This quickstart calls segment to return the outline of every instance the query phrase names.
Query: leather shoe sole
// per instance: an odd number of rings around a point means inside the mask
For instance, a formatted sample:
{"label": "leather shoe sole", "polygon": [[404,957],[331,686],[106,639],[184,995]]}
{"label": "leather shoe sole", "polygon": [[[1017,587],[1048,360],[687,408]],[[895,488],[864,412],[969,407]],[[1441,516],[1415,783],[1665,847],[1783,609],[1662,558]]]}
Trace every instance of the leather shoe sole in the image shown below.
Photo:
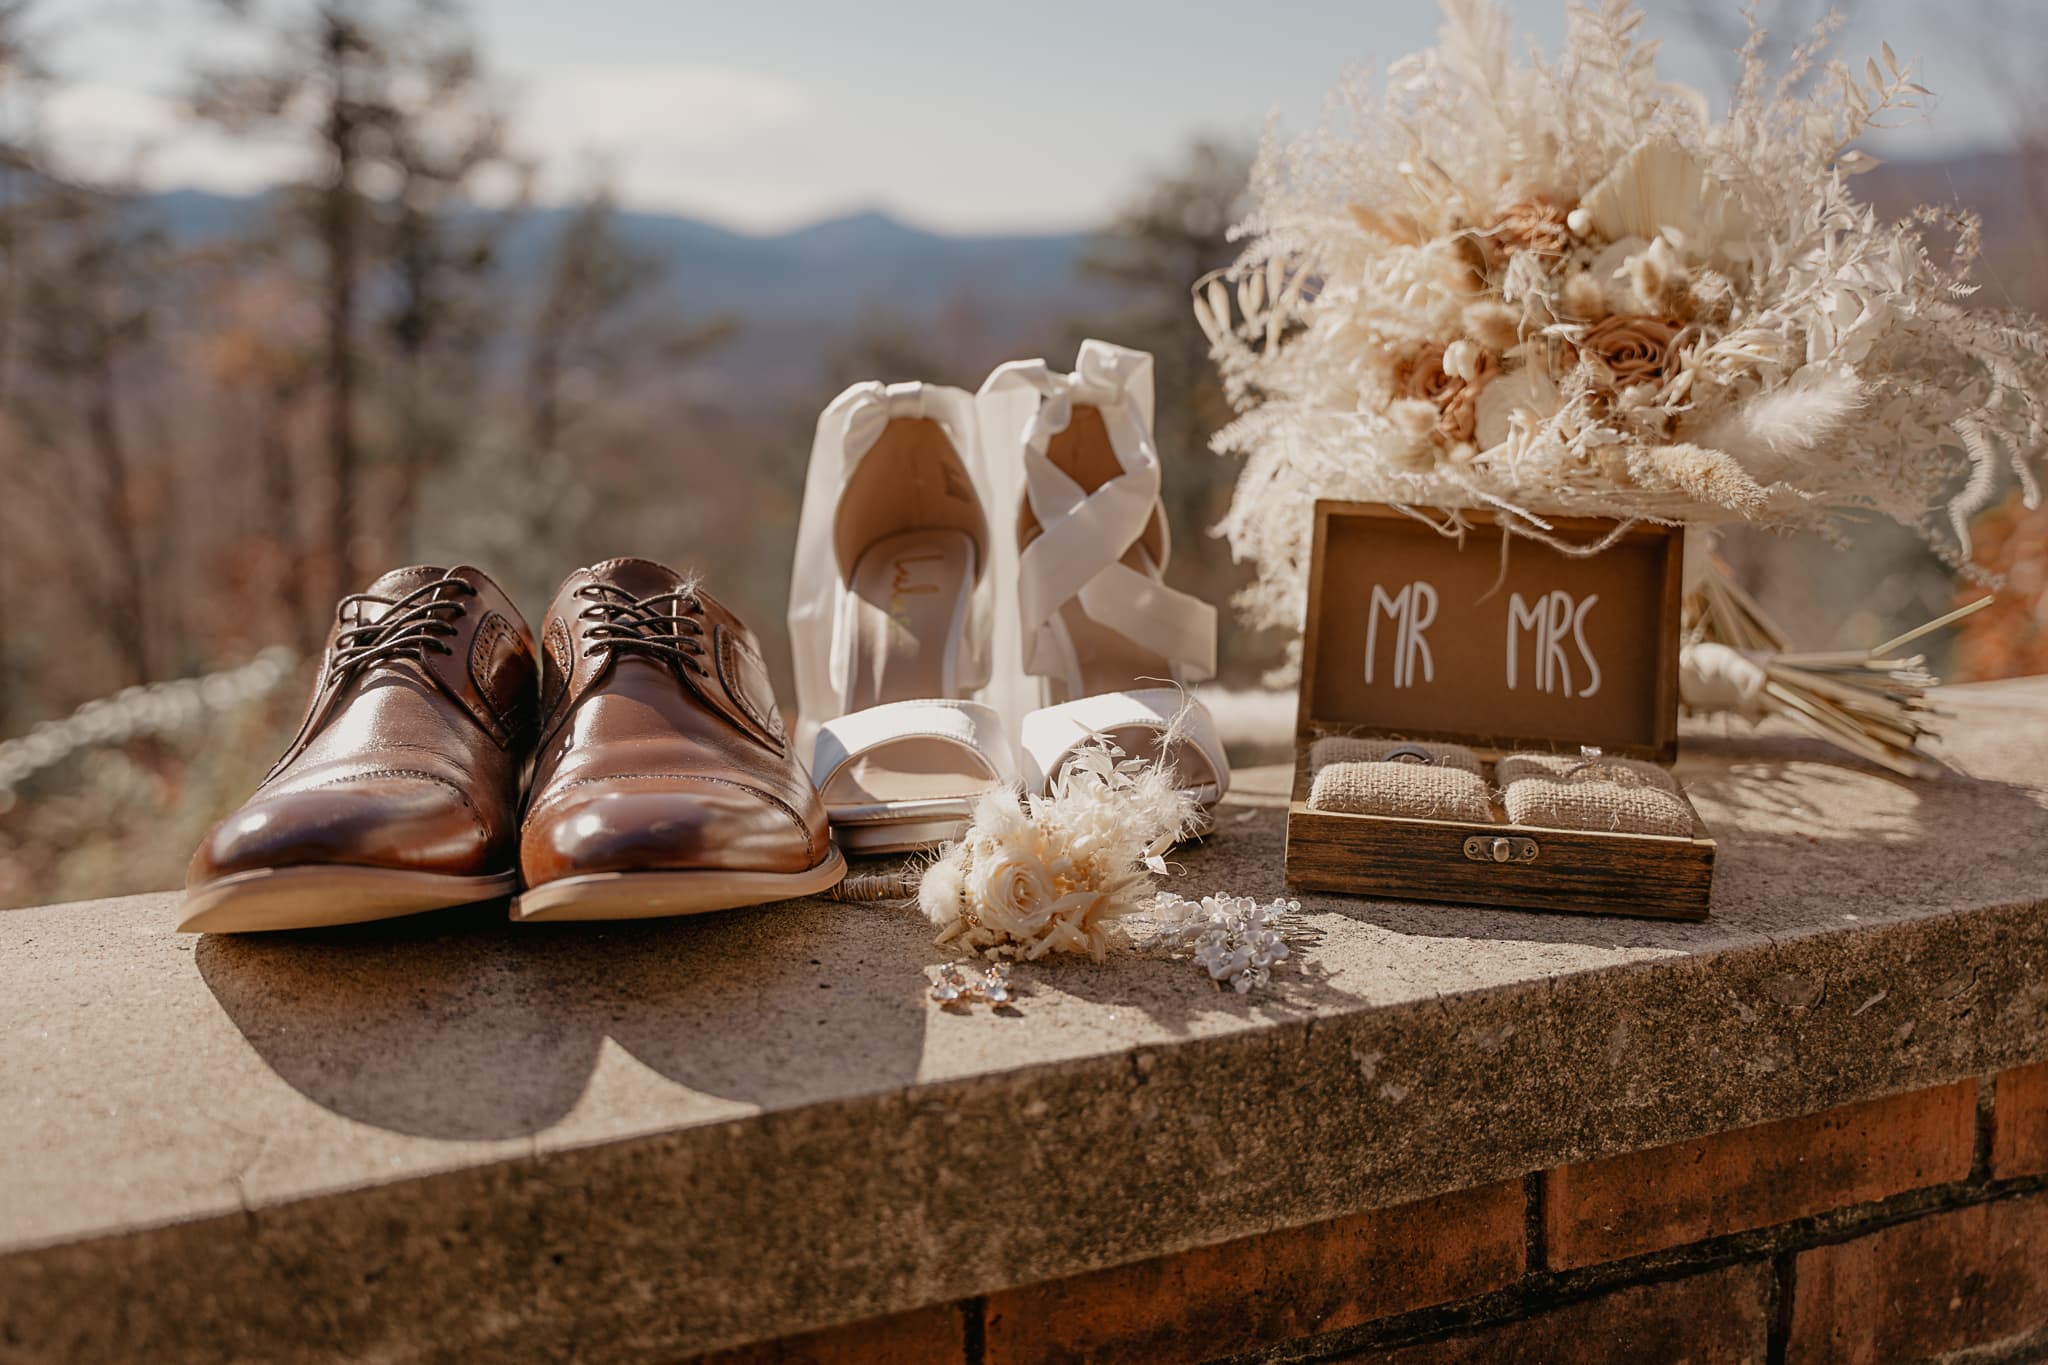
{"label": "leather shoe sole", "polygon": [[700,914],[819,894],[839,884],[846,872],[846,862],[836,847],[816,867],[794,874],[717,870],[610,872],[560,878],[524,892],[511,906],[511,919],[520,922],[633,919]]}
{"label": "leather shoe sole", "polygon": [[328,927],[388,919],[508,896],[517,889],[517,873],[472,877],[343,865],[319,865],[260,869],[234,874],[188,890],[181,904],[180,933],[232,933]]}

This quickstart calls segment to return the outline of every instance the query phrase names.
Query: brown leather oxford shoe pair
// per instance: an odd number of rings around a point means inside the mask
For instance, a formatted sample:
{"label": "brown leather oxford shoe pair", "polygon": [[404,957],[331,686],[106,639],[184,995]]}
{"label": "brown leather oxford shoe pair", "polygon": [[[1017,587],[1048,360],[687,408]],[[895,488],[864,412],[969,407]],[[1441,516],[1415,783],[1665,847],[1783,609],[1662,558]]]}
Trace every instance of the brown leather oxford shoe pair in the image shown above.
{"label": "brown leather oxford shoe pair", "polygon": [[308,711],[296,737],[249,801],[210,831],[191,860],[180,928],[194,932],[235,932],[356,923],[520,893],[512,917],[522,920],[627,918],[704,912],[823,892],[839,882],[846,865],[828,838],[826,816],[804,767],[793,759],[757,644],[742,623],[690,581],[658,563],[627,557],[576,571],[562,584],[543,622],[543,655],[515,607],[487,576],[470,566],[395,570],[340,603]]}

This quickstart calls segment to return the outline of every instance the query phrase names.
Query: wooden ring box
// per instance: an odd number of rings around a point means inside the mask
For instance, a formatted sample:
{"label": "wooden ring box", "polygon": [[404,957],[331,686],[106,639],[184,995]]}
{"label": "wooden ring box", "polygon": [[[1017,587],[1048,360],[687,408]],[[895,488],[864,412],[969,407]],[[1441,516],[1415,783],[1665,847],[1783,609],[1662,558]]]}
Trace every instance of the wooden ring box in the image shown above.
{"label": "wooden ring box", "polygon": [[[1461,743],[1480,755],[1491,790],[1494,762],[1512,752],[1579,753],[1585,748],[1669,765],[1676,757],[1682,530],[1647,525],[1628,528],[1600,553],[1579,557],[1502,529],[1491,513],[1463,513],[1468,528],[1454,539],[1414,514],[1378,503],[1317,502],[1295,735],[1295,770],[1287,825],[1285,873],[1293,886],[1399,900],[1434,900],[1553,910],[1696,920],[1707,917],[1716,845],[1693,807],[1690,837],[1511,825],[1494,794],[1491,824],[1342,813],[1310,809],[1310,747],[1323,735],[1349,735]],[[1595,544],[1616,530],[1611,521],[1552,518],[1555,537],[1569,544]]]}

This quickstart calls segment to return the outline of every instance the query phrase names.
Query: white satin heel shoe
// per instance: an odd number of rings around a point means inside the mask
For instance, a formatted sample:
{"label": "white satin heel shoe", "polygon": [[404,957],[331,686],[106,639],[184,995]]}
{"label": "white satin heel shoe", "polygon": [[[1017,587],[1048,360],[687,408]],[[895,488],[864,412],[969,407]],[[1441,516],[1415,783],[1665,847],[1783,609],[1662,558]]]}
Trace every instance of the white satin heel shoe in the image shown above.
{"label": "white satin heel shoe", "polygon": [[1042,680],[1019,727],[1026,784],[1047,792],[1072,754],[1094,735],[1105,735],[1129,756],[1150,760],[1171,734],[1168,762],[1204,806],[1213,806],[1229,788],[1229,766],[1212,717],[1184,688],[1215,673],[1215,607],[1166,585],[1162,576],[1170,551],[1168,524],[1160,498],[1161,466],[1153,435],[1152,356],[1092,339],[1082,344],[1074,374],[1055,372],[1039,360],[1008,363],[990,375],[978,398],[985,452],[1000,484],[1019,507],[1016,591],[1019,661],[1024,672]]}
{"label": "white satin heel shoe", "polygon": [[799,526],[789,621],[799,703],[798,752],[810,755],[811,771],[841,848],[854,853],[902,852],[930,847],[960,836],[980,795],[1018,782],[1018,767],[998,711],[972,697],[989,682],[991,609],[990,537],[974,401],[960,390],[935,385],[866,383],[848,389],[825,410],[818,423]]}

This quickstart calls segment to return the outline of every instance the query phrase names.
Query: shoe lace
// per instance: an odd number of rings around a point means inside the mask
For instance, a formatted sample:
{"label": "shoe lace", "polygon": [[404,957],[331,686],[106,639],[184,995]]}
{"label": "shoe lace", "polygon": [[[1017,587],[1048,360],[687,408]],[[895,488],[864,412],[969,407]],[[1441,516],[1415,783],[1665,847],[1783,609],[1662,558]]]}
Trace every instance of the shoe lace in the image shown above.
{"label": "shoe lace", "polygon": [[592,583],[579,588],[576,595],[591,602],[579,614],[579,619],[592,622],[587,633],[592,648],[616,655],[629,652],[672,661],[700,679],[710,676],[702,660],[705,650],[701,603],[692,587],[640,597],[608,584]]}
{"label": "shoe lace", "polygon": [[442,597],[443,589],[454,589],[459,596],[475,597],[477,589],[461,577],[444,576],[394,599],[366,593],[344,596],[336,612],[341,623],[349,622],[352,610],[358,620],[363,607],[374,605],[387,609],[375,622],[350,626],[344,624],[337,634],[327,680],[330,684],[372,663],[407,658],[423,662],[427,653],[451,654],[445,639],[458,633],[454,623],[466,615],[466,605],[454,597]]}

